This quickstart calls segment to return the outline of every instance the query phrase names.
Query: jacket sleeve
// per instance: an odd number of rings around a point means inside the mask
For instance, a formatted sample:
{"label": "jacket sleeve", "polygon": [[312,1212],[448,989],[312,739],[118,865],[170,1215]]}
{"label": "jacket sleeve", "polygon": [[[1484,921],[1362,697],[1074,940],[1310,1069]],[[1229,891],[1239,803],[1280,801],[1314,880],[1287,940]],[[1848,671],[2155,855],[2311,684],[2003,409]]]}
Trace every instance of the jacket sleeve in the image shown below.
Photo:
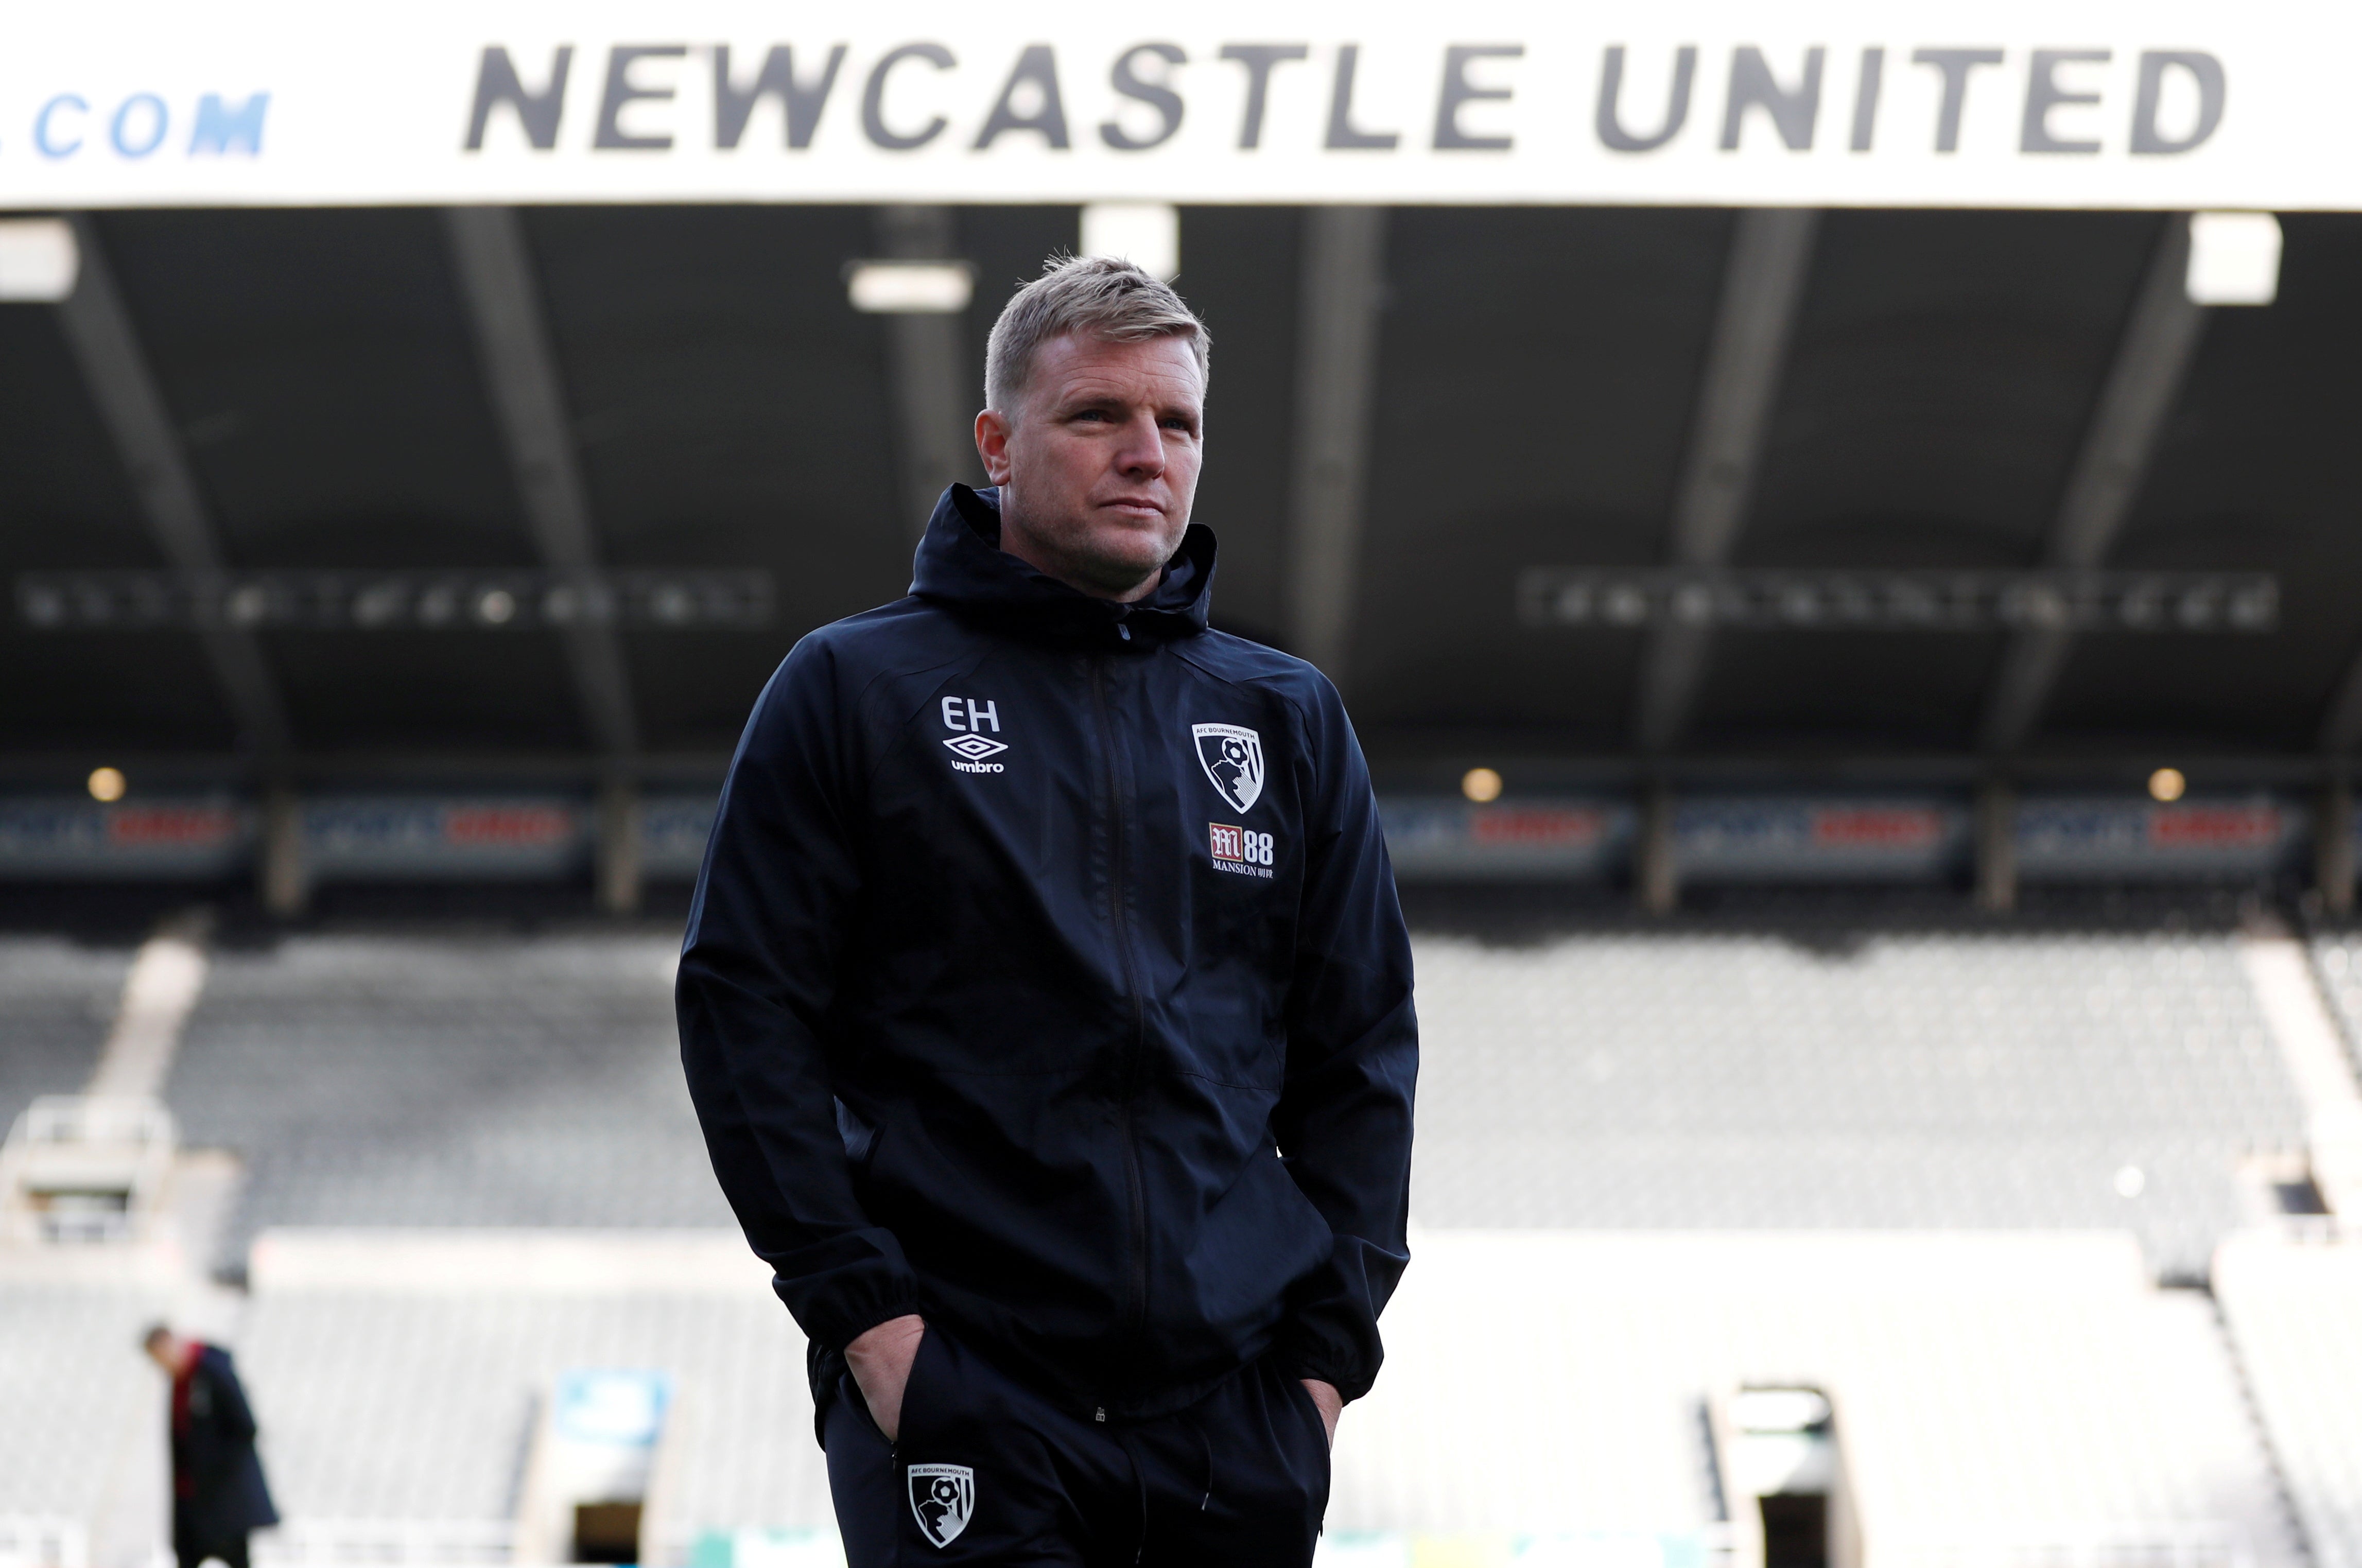
{"label": "jacket sleeve", "polygon": [[834,1352],[872,1326],[919,1309],[914,1276],[895,1237],[866,1216],[856,1196],[837,1122],[823,1032],[857,889],[856,854],[849,824],[859,778],[839,711],[834,660],[824,640],[808,638],[789,656],[760,698],[731,767],[694,898],[677,979],[676,1004],[685,1073],[716,1174],[754,1251],[774,1269],[774,1287],[809,1338]]}
{"label": "jacket sleeve", "polygon": [[1410,951],[1364,760],[1332,688],[1320,682],[1321,705],[1308,717],[1319,797],[1307,805],[1307,868],[1287,1011],[1288,1048],[1285,1087],[1273,1120],[1275,1135],[1292,1177],[1332,1229],[1330,1259],[1295,1286],[1277,1353],[1295,1375],[1330,1382],[1349,1400],[1369,1391],[1384,1356],[1376,1321],[1408,1261],[1406,1222],[1418,1046]]}

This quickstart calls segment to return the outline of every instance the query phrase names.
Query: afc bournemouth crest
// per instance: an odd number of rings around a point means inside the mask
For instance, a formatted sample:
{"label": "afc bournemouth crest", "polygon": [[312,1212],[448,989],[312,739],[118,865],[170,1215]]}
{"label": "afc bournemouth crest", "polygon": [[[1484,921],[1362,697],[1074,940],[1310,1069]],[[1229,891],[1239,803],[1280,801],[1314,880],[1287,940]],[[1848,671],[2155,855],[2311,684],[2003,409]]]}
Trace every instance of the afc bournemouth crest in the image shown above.
{"label": "afc bournemouth crest", "polygon": [[961,1534],[973,1516],[975,1501],[975,1479],[971,1466],[936,1463],[907,1466],[907,1485],[911,1507],[922,1532],[933,1547],[944,1548]]}
{"label": "afc bournemouth crest", "polygon": [[1219,723],[1198,723],[1192,727],[1200,765],[1219,793],[1236,811],[1243,814],[1254,804],[1263,790],[1264,778],[1264,758],[1257,732],[1245,727]]}

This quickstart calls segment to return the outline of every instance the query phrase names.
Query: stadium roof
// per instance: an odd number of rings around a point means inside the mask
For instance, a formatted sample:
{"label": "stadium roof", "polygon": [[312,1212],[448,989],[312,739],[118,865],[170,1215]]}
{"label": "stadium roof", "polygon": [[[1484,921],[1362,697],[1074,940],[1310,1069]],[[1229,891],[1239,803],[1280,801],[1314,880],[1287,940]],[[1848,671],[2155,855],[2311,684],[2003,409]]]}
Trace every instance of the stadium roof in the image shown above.
{"label": "stadium roof", "polygon": [[[2359,414],[2361,216],[2288,215],[2277,300],[2252,309],[2187,304],[2180,217],[2132,212],[1186,207],[1178,283],[1217,336],[1208,466],[1197,512],[1222,538],[1217,623],[1311,655],[1339,677],[1382,764],[1527,757],[1602,767],[1816,758],[1969,770],[1992,759],[2202,760],[2264,774],[2350,751],[2362,721],[2346,694],[2362,634],[2362,479],[2339,454]],[[709,773],[767,671],[801,631],[902,591],[922,495],[954,470],[990,319],[1010,289],[1078,237],[1076,207],[678,207],[118,211],[78,218],[83,276],[71,301],[0,306],[0,570],[14,580],[0,731],[20,774],[166,756],[201,766],[486,767],[655,757]],[[43,584],[88,594],[90,573],[214,568],[245,578],[336,569],[357,593],[381,573],[515,574],[520,594],[579,570],[755,572],[768,578],[767,624],[625,616],[611,630],[503,624],[319,626],[282,613],[209,631],[28,596]],[[2081,593],[2079,569],[2164,575],[2165,627],[2058,630],[1994,601],[1952,627],[1833,626],[1849,581],[1876,600],[1929,572],[1985,571]],[[1569,616],[1540,569],[1664,569],[1760,596],[1768,569],[1806,569],[1821,619],[1691,627],[1652,578],[1647,611]],[[847,303],[848,261],[933,252],[973,264],[975,299],[954,316],[864,315]],[[2255,572],[2278,580],[2271,629],[2180,628],[2172,594],[2235,592]]]}

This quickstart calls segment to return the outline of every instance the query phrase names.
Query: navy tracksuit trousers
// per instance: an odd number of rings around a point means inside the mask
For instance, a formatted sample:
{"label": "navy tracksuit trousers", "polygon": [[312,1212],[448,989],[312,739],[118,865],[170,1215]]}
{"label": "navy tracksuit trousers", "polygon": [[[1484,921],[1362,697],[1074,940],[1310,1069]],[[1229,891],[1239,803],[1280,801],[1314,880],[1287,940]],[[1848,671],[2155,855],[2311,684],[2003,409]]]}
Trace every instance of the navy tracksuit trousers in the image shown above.
{"label": "navy tracksuit trousers", "polygon": [[1319,1411],[1302,1383],[1264,1361],[1246,1367],[1187,1409],[1131,1422],[1076,1412],[1036,1396],[933,1325],[921,1343],[903,1400],[900,1441],[888,1443],[849,1375],[841,1378],[823,1421],[829,1477],[849,1568],[897,1568],[937,1562],[1034,1568],[1308,1568],[1329,1496],[1329,1446]]}

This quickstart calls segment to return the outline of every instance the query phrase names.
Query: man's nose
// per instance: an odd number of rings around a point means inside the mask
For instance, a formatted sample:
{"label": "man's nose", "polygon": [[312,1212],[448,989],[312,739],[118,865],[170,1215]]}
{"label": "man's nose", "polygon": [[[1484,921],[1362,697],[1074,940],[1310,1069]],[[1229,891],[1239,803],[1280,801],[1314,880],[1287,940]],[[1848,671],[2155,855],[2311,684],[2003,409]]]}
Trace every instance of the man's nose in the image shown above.
{"label": "man's nose", "polygon": [[1128,422],[1117,458],[1120,471],[1147,479],[1160,475],[1166,463],[1161,432],[1153,416],[1143,415]]}

